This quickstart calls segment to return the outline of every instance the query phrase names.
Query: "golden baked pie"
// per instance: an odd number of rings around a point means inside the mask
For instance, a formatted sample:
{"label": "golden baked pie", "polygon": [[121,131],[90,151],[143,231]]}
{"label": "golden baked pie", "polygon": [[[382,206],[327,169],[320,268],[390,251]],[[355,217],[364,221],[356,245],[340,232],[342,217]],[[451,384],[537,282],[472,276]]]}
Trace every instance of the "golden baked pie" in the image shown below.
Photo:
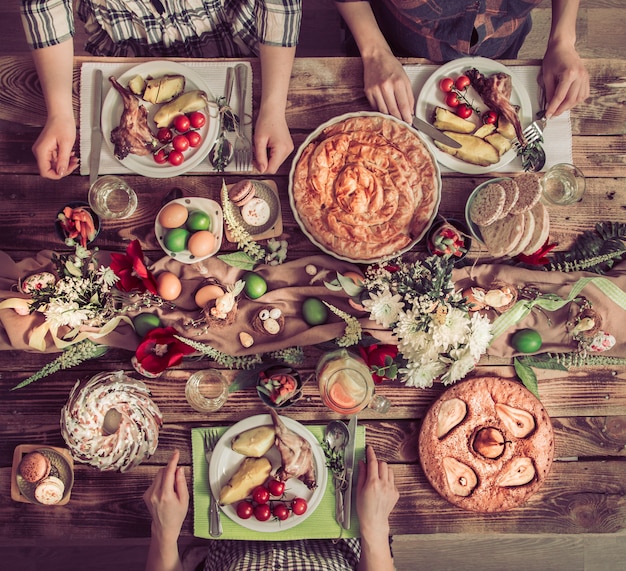
{"label": "golden baked pie", "polygon": [[419,434],[419,451],[421,465],[430,483],[444,498],[461,508],[477,512],[498,512],[507,510],[522,504],[543,484],[551,467],[554,451],[554,438],[552,425],[547,413],[537,398],[520,383],[496,377],[481,377],[459,383],[442,394],[426,414]]}
{"label": "golden baked pie", "polygon": [[341,119],[322,129],[302,150],[292,171],[292,202],[300,222],[308,234],[322,247],[339,256],[354,260],[370,261],[385,257],[407,248],[424,235],[436,214],[440,198],[440,179],[437,165],[426,145],[408,126],[383,114],[371,113]]}

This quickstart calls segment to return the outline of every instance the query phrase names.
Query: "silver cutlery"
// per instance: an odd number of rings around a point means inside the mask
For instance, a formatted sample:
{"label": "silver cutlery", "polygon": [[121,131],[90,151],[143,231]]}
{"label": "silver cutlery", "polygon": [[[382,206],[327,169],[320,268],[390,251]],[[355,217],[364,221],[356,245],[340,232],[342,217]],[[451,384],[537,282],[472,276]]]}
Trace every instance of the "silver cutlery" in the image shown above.
{"label": "silver cutlery", "polygon": [[348,425],[349,439],[345,451],[345,477],[347,482],[344,494],[344,511],[342,527],[349,530],[351,523],[352,487],[352,483],[356,448],[356,441],[357,419],[356,415],[351,418]]}
{"label": "silver cutlery", "polygon": [[341,421],[333,420],[326,426],[325,437],[331,451],[335,452],[339,456],[342,467],[341,471],[334,469],[332,470],[335,489],[335,496],[336,510],[335,519],[343,528],[344,506],[344,500],[343,496],[347,483],[346,481],[344,452],[349,439],[349,433],[345,424]]}
{"label": "silver cutlery", "polygon": [[91,126],[91,143],[89,165],[89,182],[91,187],[94,184],[98,177],[102,140],[101,122],[102,100],[102,92],[103,88],[102,83],[103,77],[102,70],[96,69],[94,72],[94,87],[92,107]]}
{"label": "silver cutlery", "polygon": [[[225,112],[231,112],[220,109],[219,131],[218,136],[209,153],[209,160],[216,171],[223,172],[232,159],[233,153],[233,144],[225,137],[225,125],[224,116]],[[224,104],[227,110],[229,107],[234,81],[234,70],[231,66],[227,68],[225,85]]]}
{"label": "silver cutlery", "polygon": [[[212,537],[218,537],[222,535],[222,528],[218,503],[213,493],[209,483],[209,494],[210,498],[209,517],[209,532]],[[219,439],[218,433],[214,430],[208,430],[204,435],[205,457],[209,468],[213,451]]]}
{"label": "silver cutlery", "polygon": [[434,140],[453,148],[460,148],[461,144],[427,122],[413,115],[412,122],[412,126],[416,129],[431,137]]}
{"label": "silver cutlery", "polygon": [[523,147],[517,138],[513,140],[512,147],[521,158],[523,167],[525,171],[534,172],[539,172],[545,164],[546,158],[542,143],[543,143],[543,132],[547,123],[547,119],[545,116],[545,110],[538,113],[539,118],[524,129],[523,134],[526,143]]}
{"label": "silver cutlery", "polygon": [[236,131],[235,147],[234,151],[236,168],[240,171],[249,171],[251,167],[252,154],[251,143],[245,134],[245,107],[247,88],[247,79],[248,69],[245,64],[238,64],[235,68],[236,84],[238,103],[238,119]]}

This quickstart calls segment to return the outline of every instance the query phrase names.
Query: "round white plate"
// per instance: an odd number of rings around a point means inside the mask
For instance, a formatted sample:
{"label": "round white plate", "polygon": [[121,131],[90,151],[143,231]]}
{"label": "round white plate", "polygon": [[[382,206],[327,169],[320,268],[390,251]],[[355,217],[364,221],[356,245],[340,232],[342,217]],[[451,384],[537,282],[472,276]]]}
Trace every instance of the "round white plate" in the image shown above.
{"label": "round white plate", "polygon": [[[119,163],[136,173],[153,178],[168,178],[182,174],[193,168],[206,158],[216,138],[219,127],[217,104],[211,103],[203,111],[207,118],[206,124],[198,130],[202,137],[202,143],[198,147],[190,149],[184,153],[185,160],[179,166],[173,166],[168,163],[160,165],[155,162],[151,154],[141,156],[130,154]],[[186,78],[185,92],[198,89],[206,92],[210,102],[215,100],[208,86],[199,74],[190,68],[172,61],[153,61],[141,64],[132,68],[116,79],[122,86],[127,87],[129,80],[138,75],[145,77],[159,77],[165,75],[182,75]],[[110,139],[110,133],[119,123],[123,110],[123,104],[121,96],[117,90],[111,85],[103,103],[101,123],[104,141],[114,157],[114,146]],[[153,118],[161,104],[154,104],[141,100],[140,104],[147,108],[150,128],[155,135],[157,131]]]}
{"label": "round white plate", "polygon": [[[287,502],[296,497],[303,497],[308,502],[308,509],[304,514],[299,516],[291,514],[288,519],[281,521],[274,518],[264,522],[256,520],[254,516],[246,520],[239,518],[236,513],[236,504],[220,506],[222,510],[231,520],[244,527],[255,531],[270,532],[282,531],[296,526],[313,513],[318,506],[326,490],[327,476],[325,457],[320,444],[310,431],[304,426],[298,422],[285,416],[280,417],[288,428],[308,441],[311,445],[315,465],[317,486],[314,490],[310,490],[299,480],[292,478],[287,481],[285,487],[285,497],[283,501]],[[259,426],[273,425],[270,414],[263,414],[250,417],[237,423],[228,429],[222,436],[214,449],[209,468],[209,480],[212,491],[215,497],[219,497],[220,490],[235,472],[245,457],[231,449],[231,442],[234,436],[246,430]],[[272,475],[281,466],[280,454],[274,445],[265,456],[269,459],[272,465]]]}
{"label": "round white plate", "polygon": [[[327,254],[339,259],[354,263],[369,264],[375,263],[390,256],[384,256],[383,258],[359,259],[347,257],[334,252],[319,242],[315,237],[311,235],[302,221],[297,210],[293,194],[293,183],[296,167],[305,148],[322,133],[324,129],[353,117],[370,116],[381,116],[379,112],[355,112],[345,114],[334,118],[322,124],[310,134],[300,146],[292,162],[289,178],[288,190],[290,205],[295,218],[302,231],[309,239],[315,245]],[[423,232],[402,249],[394,253],[394,258],[410,250],[423,239],[437,215],[441,197],[441,177],[434,151],[434,146],[419,132],[409,125],[389,115],[383,115],[385,118],[396,122],[420,138],[433,160],[436,172],[439,195],[428,224],[425,225]]]}
{"label": "round white plate", "polygon": [[[446,77],[455,78],[463,74],[470,68],[475,68],[485,75],[501,72],[507,73],[512,78],[512,87],[511,104],[520,106],[519,116],[523,128],[532,122],[532,105],[528,94],[525,88],[512,72],[505,66],[496,61],[480,57],[456,59],[441,66],[429,77],[419,94],[416,104],[416,116],[432,124],[434,111],[437,106],[447,108],[444,100],[446,94],[439,89],[439,82]],[[454,171],[469,174],[478,174],[491,172],[505,166],[515,159],[517,153],[511,149],[503,155],[498,163],[485,167],[471,164],[456,158],[434,147],[434,153],[438,161],[443,165]],[[468,87],[469,100],[474,102],[475,106],[482,111],[487,109],[481,98],[472,87]],[[481,124],[475,112],[472,116],[477,126]]]}
{"label": "round white plate", "polygon": [[[188,264],[199,262],[216,254],[219,250],[221,246],[223,234],[223,214],[221,206],[214,200],[198,197],[185,197],[170,201],[160,209],[155,220],[155,233],[158,243],[166,254],[180,262]],[[158,221],[160,213],[164,208],[173,203],[181,204],[186,207],[188,211],[197,210],[203,211],[209,215],[211,219],[211,232],[215,237],[215,246],[212,252],[202,257],[195,257],[187,249],[180,252],[173,252],[166,247],[164,243],[164,238],[167,231]]]}
{"label": "round white plate", "polygon": [[470,195],[467,201],[465,209],[465,219],[470,232],[475,239],[482,244],[484,244],[480,227],[472,221],[469,213],[471,205],[476,196],[480,190],[489,184],[497,183],[503,180],[508,180],[508,177],[500,177],[496,178],[490,179],[482,183],[475,188]]}

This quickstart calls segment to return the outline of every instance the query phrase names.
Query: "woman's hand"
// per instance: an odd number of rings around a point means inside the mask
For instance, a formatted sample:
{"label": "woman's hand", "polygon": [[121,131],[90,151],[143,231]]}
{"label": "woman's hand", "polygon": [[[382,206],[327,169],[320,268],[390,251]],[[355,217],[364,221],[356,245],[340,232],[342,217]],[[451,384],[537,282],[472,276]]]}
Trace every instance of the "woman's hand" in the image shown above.
{"label": "woman's hand", "polygon": [[547,104],[546,113],[547,118],[559,115],[587,99],[590,95],[589,76],[580,57],[574,47],[557,45],[549,45],[543,60],[542,69],[542,79],[545,90]]}
{"label": "woman's hand", "polygon": [[43,129],[32,148],[41,176],[50,179],[59,179],[73,172],[80,165],[72,149],[76,139],[76,128],[73,115],[68,117],[61,117],[49,116]]}
{"label": "woman's hand", "polygon": [[267,174],[274,174],[294,149],[294,144],[284,114],[284,110],[279,109],[274,112],[260,110],[254,133],[254,158],[255,166],[260,173]]}

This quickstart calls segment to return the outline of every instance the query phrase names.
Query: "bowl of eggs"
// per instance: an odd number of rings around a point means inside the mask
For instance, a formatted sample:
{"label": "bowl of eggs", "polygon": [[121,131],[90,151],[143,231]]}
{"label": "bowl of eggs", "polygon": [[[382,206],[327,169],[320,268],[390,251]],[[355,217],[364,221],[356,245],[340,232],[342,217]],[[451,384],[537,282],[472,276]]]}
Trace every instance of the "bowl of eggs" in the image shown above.
{"label": "bowl of eggs", "polygon": [[223,215],[221,207],[215,200],[197,197],[176,198],[161,208],[155,221],[155,233],[158,243],[167,255],[181,262],[188,264],[198,262],[216,254],[220,250],[223,233]]}

